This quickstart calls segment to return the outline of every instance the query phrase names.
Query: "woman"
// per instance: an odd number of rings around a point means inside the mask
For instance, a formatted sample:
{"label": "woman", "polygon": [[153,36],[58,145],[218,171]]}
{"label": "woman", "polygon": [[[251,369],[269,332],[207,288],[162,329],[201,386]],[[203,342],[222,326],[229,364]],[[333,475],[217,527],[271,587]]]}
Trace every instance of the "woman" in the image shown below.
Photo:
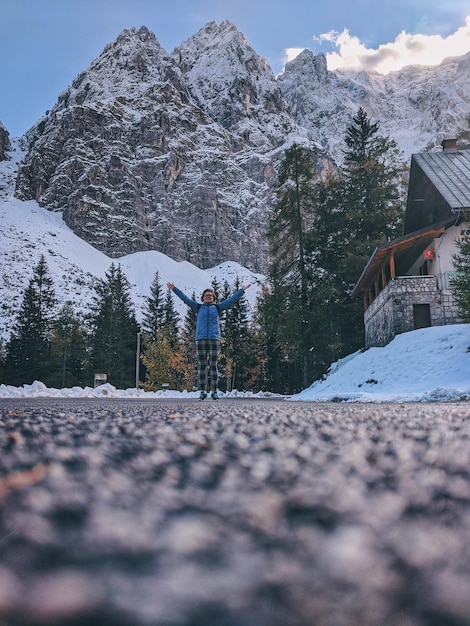
{"label": "woman", "polygon": [[171,282],[166,285],[186,304],[197,313],[196,332],[195,336],[198,367],[198,388],[200,392],[200,399],[204,400],[207,396],[207,364],[209,363],[210,390],[212,399],[217,400],[218,368],[218,358],[220,350],[220,316],[221,312],[231,308],[251,285],[249,284],[236,291],[232,296],[217,304],[214,290],[210,288],[204,290],[201,298],[202,304],[188,297]]}

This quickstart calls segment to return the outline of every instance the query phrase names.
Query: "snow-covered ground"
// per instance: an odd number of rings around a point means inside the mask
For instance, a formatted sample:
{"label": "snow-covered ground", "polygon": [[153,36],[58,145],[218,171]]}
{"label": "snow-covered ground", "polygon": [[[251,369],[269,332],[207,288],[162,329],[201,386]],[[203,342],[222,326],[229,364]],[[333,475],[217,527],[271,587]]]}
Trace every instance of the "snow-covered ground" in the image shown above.
{"label": "snow-covered ground", "polygon": [[387,346],[355,353],[331,366],[330,372],[325,379],[314,383],[307,389],[290,399],[295,400],[318,401],[340,400],[374,402],[416,402],[470,400],[470,324],[461,324],[427,328],[404,333],[395,337]]}
{"label": "snow-covered ground", "polygon": [[[405,402],[428,402],[470,400],[470,324],[463,324],[422,329],[401,334],[386,346],[356,353],[332,365],[330,372],[325,379],[314,383],[311,387],[287,399],[295,401]],[[0,398],[39,397],[66,397],[73,398],[88,397],[111,398],[197,398],[198,392],[180,392],[169,390],[150,392],[135,389],[119,390],[108,384],[95,388],[48,389],[41,381],[18,388],[0,384]],[[258,398],[273,397],[273,394],[234,391],[229,394],[221,394],[222,397],[247,397]]]}

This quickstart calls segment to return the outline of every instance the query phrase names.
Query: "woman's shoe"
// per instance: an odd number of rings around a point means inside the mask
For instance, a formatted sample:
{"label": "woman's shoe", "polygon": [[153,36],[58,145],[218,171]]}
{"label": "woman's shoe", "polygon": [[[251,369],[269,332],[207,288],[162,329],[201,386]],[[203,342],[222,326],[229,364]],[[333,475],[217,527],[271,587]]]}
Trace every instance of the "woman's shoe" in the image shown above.
{"label": "woman's shoe", "polygon": [[205,400],[207,397],[207,393],[205,391],[202,391],[201,390],[200,395],[199,399],[201,400]]}

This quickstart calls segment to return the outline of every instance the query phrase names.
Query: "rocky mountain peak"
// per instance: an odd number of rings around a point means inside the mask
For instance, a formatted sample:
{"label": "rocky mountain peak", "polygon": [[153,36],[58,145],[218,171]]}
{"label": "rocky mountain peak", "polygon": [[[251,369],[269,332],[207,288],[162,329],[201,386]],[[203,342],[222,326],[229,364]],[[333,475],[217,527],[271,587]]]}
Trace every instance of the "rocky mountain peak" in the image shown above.
{"label": "rocky mountain peak", "polygon": [[[179,63],[183,71],[189,70],[195,63],[201,55],[205,55],[208,51],[213,50],[217,51],[221,48],[230,47],[234,49],[241,49],[243,54],[244,48],[251,48],[248,40],[235,24],[230,21],[226,20],[219,23],[212,21],[208,23],[195,34],[175,49],[181,55]],[[191,51],[192,55],[189,57],[183,53]]]}
{"label": "rocky mountain peak", "polygon": [[279,81],[284,84],[290,80],[299,80],[299,75],[301,76],[311,84],[317,83],[320,84],[330,84],[331,81],[327,66],[326,56],[322,53],[316,55],[309,49],[304,49],[298,56],[288,63],[279,77]]}
{"label": "rocky mountain peak", "polygon": [[219,24],[211,22],[189,39],[174,50],[173,56],[182,71],[189,90],[195,101],[216,121],[229,131],[241,137],[251,145],[266,150],[283,143],[286,135],[286,130],[301,133],[288,113],[277,82],[267,61],[255,52],[246,38],[235,25],[227,20]]}
{"label": "rocky mountain peak", "polygon": [[154,86],[167,81],[176,84],[177,89],[184,89],[180,72],[170,56],[159,43],[154,34],[144,26],[138,30],[134,28],[123,31],[113,43],[106,46],[102,53],[89,67],[74,80],[71,87],[59,99],[59,106],[64,101],[67,106],[75,104],[81,105],[87,102],[95,102],[99,99],[107,99],[116,97],[134,100],[143,97],[151,96],[151,91]]}

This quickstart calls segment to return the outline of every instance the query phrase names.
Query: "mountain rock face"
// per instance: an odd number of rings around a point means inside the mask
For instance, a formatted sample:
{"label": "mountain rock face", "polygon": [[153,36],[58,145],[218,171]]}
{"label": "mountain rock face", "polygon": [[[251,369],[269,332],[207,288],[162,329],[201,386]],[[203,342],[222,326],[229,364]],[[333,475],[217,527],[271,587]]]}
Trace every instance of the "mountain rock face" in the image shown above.
{"label": "mountain rock face", "polygon": [[7,160],[7,152],[11,150],[11,145],[8,132],[0,121],[0,161]]}
{"label": "mountain rock face", "polygon": [[437,68],[410,67],[389,75],[328,71],[325,57],[305,50],[276,79],[266,60],[259,56],[236,26],[229,22],[210,23],[169,54],[147,28],[125,30],[59,97],[57,105],[24,136],[29,151],[18,173],[15,195],[22,200],[36,199],[42,207],[63,212],[64,220],[76,234],[112,258],[139,251],[155,249],[177,260],[187,260],[204,269],[231,259],[255,271],[265,272],[268,261],[266,234],[277,167],[287,147],[296,141],[309,149],[319,177],[332,172],[341,161],[345,130],[360,105],[404,151],[406,161],[412,152],[436,148],[445,137],[454,136],[466,128],[470,97],[470,55],[448,60]]}
{"label": "mountain rock face", "polygon": [[297,126],[286,110],[278,85],[268,65],[254,52],[238,29],[228,22],[218,25],[211,23],[169,56],[147,28],[125,30],[59,98],[57,105],[30,133],[30,150],[18,174],[16,196],[22,199],[37,199],[40,205],[52,210],[62,210],[64,219],[74,232],[100,250],[113,257],[153,248],[177,260],[187,260],[202,268],[211,267],[227,259],[238,261],[257,271],[265,269],[267,254],[266,231],[275,166],[287,141],[295,136],[311,147],[313,156],[320,168],[333,166],[321,148],[308,139],[308,133]]}

